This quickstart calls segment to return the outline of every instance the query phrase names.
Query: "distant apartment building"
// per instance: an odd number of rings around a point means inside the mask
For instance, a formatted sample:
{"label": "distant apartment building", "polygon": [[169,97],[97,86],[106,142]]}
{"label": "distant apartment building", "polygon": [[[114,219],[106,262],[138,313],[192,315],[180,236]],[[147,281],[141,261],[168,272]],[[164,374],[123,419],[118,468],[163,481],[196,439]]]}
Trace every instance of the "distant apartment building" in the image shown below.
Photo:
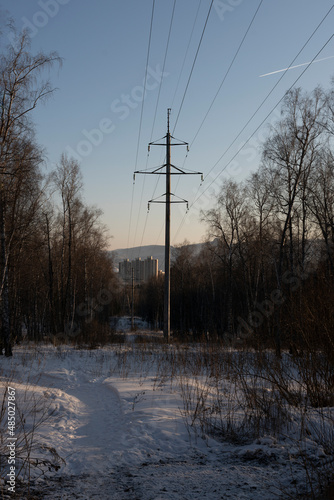
{"label": "distant apartment building", "polygon": [[144,280],[146,281],[150,279],[152,277],[157,277],[158,275],[158,259],[153,259],[152,255],[151,257],[147,257],[145,261],[144,262]]}
{"label": "distant apartment building", "polygon": [[125,281],[130,281],[132,277],[132,263],[128,260],[130,259],[127,259],[120,262],[119,263],[119,274],[121,278]]}
{"label": "distant apartment building", "polygon": [[132,268],[134,275],[134,281],[137,283],[142,283],[148,281],[150,278],[158,276],[158,259],[155,259],[151,256],[142,261],[140,257],[131,261],[128,259],[124,260],[119,263],[119,274],[123,281],[128,282],[132,280]]}

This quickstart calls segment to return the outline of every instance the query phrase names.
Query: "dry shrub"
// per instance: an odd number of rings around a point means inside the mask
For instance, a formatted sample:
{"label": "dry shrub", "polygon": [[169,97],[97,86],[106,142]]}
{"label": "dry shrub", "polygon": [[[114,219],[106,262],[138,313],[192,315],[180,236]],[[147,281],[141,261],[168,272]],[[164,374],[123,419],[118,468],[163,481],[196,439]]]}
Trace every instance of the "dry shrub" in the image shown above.
{"label": "dry shrub", "polygon": [[13,387],[17,388],[15,396],[15,461],[16,489],[18,493],[30,488],[31,476],[41,476],[48,472],[57,471],[61,466],[65,464],[65,460],[61,458],[55,449],[38,440],[37,436],[37,432],[40,427],[44,425],[52,418],[53,412],[50,401],[45,394],[37,395],[34,391],[32,385],[28,382],[22,384],[10,377],[6,381],[1,383],[0,390],[0,399],[1,403],[0,418],[0,482],[2,489],[6,489],[7,474],[9,470],[8,457],[8,421],[7,417],[8,395],[8,387]]}
{"label": "dry shrub", "polygon": [[110,327],[107,323],[101,323],[97,320],[93,320],[92,322],[84,324],[79,334],[73,337],[73,342],[78,346],[84,346],[93,349],[103,346],[109,343],[117,343],[119,344],[124,343],[124,335],[117,334],[114,329]]}

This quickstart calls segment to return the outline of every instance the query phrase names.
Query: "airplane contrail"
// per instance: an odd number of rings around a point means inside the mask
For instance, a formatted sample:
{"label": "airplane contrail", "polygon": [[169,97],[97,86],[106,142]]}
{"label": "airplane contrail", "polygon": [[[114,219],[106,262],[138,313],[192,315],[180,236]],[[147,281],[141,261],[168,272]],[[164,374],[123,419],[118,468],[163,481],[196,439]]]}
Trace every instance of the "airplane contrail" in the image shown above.
{"label": "airplane contrail", "polygon": [[300,67],[305,66],[311,63],[313,64],[314,63],[334,58],[334,56],[331,56],[327,57],[319,59],[305,63],[300,64],[286,68],[282,69],[272,72],[261,75],[258,77],[264,77],[268,76],[282,72]]}

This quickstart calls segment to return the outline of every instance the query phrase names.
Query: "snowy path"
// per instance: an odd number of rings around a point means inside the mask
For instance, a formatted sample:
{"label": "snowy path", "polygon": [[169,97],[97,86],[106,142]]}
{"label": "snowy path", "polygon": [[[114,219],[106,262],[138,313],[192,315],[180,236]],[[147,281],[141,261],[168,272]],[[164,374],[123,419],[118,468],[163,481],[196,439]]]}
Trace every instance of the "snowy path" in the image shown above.
{"label": "snowy path", "polygon": [[[178,407],[173,408],[171,399],[158,392],[145,396],[146,391],[136,389],[135,397],[132,390],[134,381],[100,377],[91,379],[82,373],[81,366],[74,370],[53,372],[43,376],[43,381],[53,387],[57,395],[56,403],[57,413],[50,443],[55,445],[61,455],[65,456],[67,464],[60,474],[38,483],[34,491],[46,499],[67,500],[74,498],[85,500],[97,498],[115,500],[172,500],[227,499],[254,500],[260,498],[276,498],[271,496],[262,497],[266,484],[259,484],[259,467],[246,465],[239,460],[231,459],[230,451],[217,457],[217,450],[208,448],[200,441],[196,447],[190,446],[181,422]],[[278,464],[267,469],[261,481],[270,483],[275,475],[279,475]],[[122,391],[123,401],[112,382]]]}
{"label": "snowy path", "polygon": [[[126,435],[124,425],[125,420],[119,396],[116,389],[102,377],[91,380],[82,373],[82,369],[69,371],[65,370],[43,374],[43,383],[49,386],[48,392],[55,401],[56,412],[53,426],[48,445],[56,447],[58,452],[66,461],[66,465],[56,478],[52,477],[38,481],[34,489],[36,493],[42,494],[42,498],[62,499],[79,498],[83,499],[98,498],[121,498],[120,492],[129,491],[129,479],[132,475],[127,473],[127,466],[121,465],[124,452],[129,445],[126,441]],[[124,481],[115,480],[115,468],[119,476],[118,469],[122,469]]]}
{"label": "snowy path", "polygon": [[[67,459],[70,463],[76,474],[89,473],[93,470],[97,469],[101,471],[107,469],[113,461],[112,457],[115,451],[122,448],[123,431],[122,426],[122,412],[119,397],[107,384],[86,382],[66,391],[69,398],[73,398],[77,401],[78,409],[78,415],[80,415],[81,425],[75,429],[73,433],[69,432],[68,438],[71,442],[73,448],[73,452]],[[66,433],[66,422],[62,432]],[[84,455],[84,461],[81,460]]]}
{"label": "snowy path", "polygon": [[[139,367],[134,363],[128,371],[124,372],[118,358],[110,351],[81,352],[70,349],[63,353],[47,348],[37,353],[18,355],[11,360],[3,360],[3,369],[13,374],[18,384],[29,376],[32,390],[46,397],[54,411],[49,421],[37,431],[36,439],[39,443],[56,449],[57,453],[66,460],[66,465],[41,477],[32,480],[30,491],[35,499],[60,500],[80,499],[125,500],[217,500],[221,499],[246,500],[275,500],[282,498],[280,482],[289,487],[302,471],[296,462],[292,477],[289,459],[292,450],[269,437],[247,445],[236,445],[215,441],[190,438],[180,411],[183,405],[180,393],[171,388],[169,382],[156,384],[155,371],[150,364]],[[4,371],[2,379],[7,378]]]}
{"label": "snowy path", "polygon": [[[92,498],[92,492],[97,491],[100,487],[111,474],[115,464],[119,462],[127,446],[124,424],[124,415],[119,394],[106,377],[91,377],[86,372],[85,364],[77,363],[70,368],[67,361],[64,367],[42,373],[40,381],[45,386],[45,390],[53,401],[54,413],[52,430],[49,436],[45,435],[44,440],[47,444],[56,448],[58,453],[66,460],[66,465],[62,471],[61,477],[65,478],[65,484],[81,481],[81,493],[87,495],[81,498]],[[48,488],[48,496],[56,498]],[[61,498],[66,498],[63,491]]]}

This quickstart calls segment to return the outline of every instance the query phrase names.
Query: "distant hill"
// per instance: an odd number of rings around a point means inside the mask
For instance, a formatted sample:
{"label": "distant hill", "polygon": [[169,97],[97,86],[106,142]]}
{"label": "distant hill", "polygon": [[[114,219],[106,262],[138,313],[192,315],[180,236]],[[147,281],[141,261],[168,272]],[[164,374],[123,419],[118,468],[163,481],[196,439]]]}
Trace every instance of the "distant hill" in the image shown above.
{"label": "distant hill", "polygon": [[[150,245],[146,246],[138,247],[134,247],[127,249],[117,249],[110,252],[113,256],[115,265],[118,269],[119,262],[125,259],[133,260],[137,258],[141,258],[143,260],[151,256],[155,259],[158,259],[158,266],[159,270],[164,270],[164,261],[165,249],[164,245]],[[196,253],[201,251],[203,244],[199,243],[200,244],[194,244],[188,245],[194,249]],[[171,247],[171,255],[173,258],[173,251],[174,247]]]}
{"label": "distant hill", "polygon": [[125,259],[133,260],[139,258],[143,260],[151,256],[155,259],[158,259],[158,266],[159,270],[164,270],[164,254],[165,250],[164,245],[147,245],[149,246],[134,247],[126,249],[117,249],[111,252],[113,256],[116,267],[118,267],[119,262]]}

